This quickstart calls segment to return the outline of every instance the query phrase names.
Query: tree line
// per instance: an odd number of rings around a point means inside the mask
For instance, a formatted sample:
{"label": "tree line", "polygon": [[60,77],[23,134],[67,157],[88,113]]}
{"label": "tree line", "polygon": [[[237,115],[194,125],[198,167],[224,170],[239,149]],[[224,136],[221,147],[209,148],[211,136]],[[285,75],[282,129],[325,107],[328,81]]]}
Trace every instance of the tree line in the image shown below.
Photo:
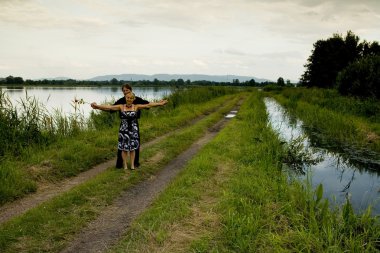
{"label": "tree line", "polygon": [[186,86],[238,86],[257,87],[261,87],[265,86],[269,84],[278,84],[278,83],[282,86],[289,85],[293,85],[288,79],[286,84],[282,77],[279,78],[280,82],[279,81],[275,82],[268,81],[262,82],[257,82],[253,79],[247,81],[241,82],[237,79],[233,79],[232,82],[218,82],[202,80],[195,81],[179,79],[175,80],[166,81],[155,79],[153,81],[147,80],[134,81],[122,80],[118,80],[115,78],[105,81],[77,80],[72,79],[62,80],[50,80],[46,79],[42,80],[31,80],[29,79],[25,80],[21,77],[9,76],[0,80],[0,85],[15,86],[19,85],[26,86],[59,86],[57,85],[66,86],[109,86],[118,85],[120,86],[126,82],[132,85],[141,86],[179,86],[177,87]]}
{"label": "tree line", "polygon": [[346,35],[334,34],[332,37],[325,40],[318,40],[313,46],[312,54],[309,57],[306,64],[304,65],[306,69],[300,80],[300,85],[308,87],[333,88],[337,89],[341,94],[367,98],[380,98],[380,46],[378,42],[374,42],[360,41],[360,38],[351,31],[348,31]]}

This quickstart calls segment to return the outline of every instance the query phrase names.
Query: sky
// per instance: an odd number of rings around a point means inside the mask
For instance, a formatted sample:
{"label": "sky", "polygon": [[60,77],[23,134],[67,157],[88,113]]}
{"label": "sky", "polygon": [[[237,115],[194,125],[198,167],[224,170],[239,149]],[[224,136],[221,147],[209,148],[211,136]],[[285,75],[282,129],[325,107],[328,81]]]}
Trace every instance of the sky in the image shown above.
{"label": "sky", "polygon": [[276,80],[281,76],[286,80],[297,81],[305,71],[304,67],[316,41],[331,38],[335,32],[343,36],[350,30],[360,37],[361,41],[380,41],[380,0],[338,0],[334,1],[298,0],[155,0],[0,0],[0,77],[19,76],[25,80],[30,79],[65,77],[81,80],[103,75],[120,74],[197,74],[220,75],[239,75]]}

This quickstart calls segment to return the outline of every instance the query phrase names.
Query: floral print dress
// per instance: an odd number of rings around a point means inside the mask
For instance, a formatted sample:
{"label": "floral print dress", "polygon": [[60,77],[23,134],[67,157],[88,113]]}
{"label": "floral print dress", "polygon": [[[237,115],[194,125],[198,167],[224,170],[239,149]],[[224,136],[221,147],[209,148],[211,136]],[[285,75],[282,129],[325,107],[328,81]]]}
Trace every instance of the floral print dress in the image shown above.
{"label": "floral print dress", "polygon": [[139,132],[137,120],[137,111],[125,111],[126,107],[124,104],[124,109],[121,113],[121,123],[119,131],[118,145],[118,149],[120,150],[129,151],[135,150],[139,148]]}

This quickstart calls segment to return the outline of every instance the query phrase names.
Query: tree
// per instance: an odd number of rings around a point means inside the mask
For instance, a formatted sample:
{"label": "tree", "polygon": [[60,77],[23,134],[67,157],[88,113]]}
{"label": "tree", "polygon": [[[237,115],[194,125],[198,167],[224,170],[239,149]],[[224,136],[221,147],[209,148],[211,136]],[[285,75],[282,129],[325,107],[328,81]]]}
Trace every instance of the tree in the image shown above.
{"label": "tree", "polygon": [[117,85],[118,84],[118,80],[116,78],[112,78],[110,81],[111,84],[113,85]]}
{"label": "tree", "polygon": [[281,77],[280,76],[277,80],[277,85],[280,86],[285,86],[285,82],[283,78]]}
{"label": "tree", "polygon": [[177,80],[177,85],[182,86],[183,86],[185,82],[184,81],[184,80],[180,78],[180,79]]}
{"label": "tree", "polygon": [[254,79],[250,79],[248,83],[249,83],[250,86],[255,86],[256,85],[256,81]]}
{"label": "tree", "polygon": [[349,65],[343,70],[338,74],[337,81],[337,87],[339,92],[344,95],[352,95],[362,97],[380,98],[380,55],[372,55],[363,58]]}
{"label": "tree", "polygon": [[337,74],[349,64],[360,57],[362,50],[362,46],[359,42],[359,37],[349,30],[344,38],[338,34],[334,34],[333,37],[326,40],[319,40],[314,44],[314,48],[305,65],[306,69],[301,78],[301,82],[304,86],[311,87],[313,86],[325,88],[331,88],[335,86]]}
{"label": "tree", "polygon": [[11,76],[6,77],[5,79],[5,83],[8,84],[13,84],[14,77],[10,75]]}
{"label": "tree", "polygon": [[23,84],[24,82],[23,78],[21,77],[14,77],[10,75],[11,76],[6,77],[5,79],[5,83],[8,84]]}
{"label": "tree", "polygon": [[160,83],[160,81],[156,78],[154,78],[153,83],[155,86],[159,85]]}
{"label": "tree", "polygon": [[365,41],[361,43],[362,53],[361,51],[361,56],[364,57],[374,55],[380,55],[380,46],[377,41],[370,43],[366,41]]}

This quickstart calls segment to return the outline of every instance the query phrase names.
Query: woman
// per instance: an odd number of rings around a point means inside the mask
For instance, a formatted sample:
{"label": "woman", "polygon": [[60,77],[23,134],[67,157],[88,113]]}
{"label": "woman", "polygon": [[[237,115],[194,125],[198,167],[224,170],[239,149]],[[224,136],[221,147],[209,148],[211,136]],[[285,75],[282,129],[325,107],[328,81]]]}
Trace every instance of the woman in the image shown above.
{"label": "woman", "polygon": [[[130,84],[126,83],[124,84],[123,84],[121,88],[124,96],[116,101],[113,105],[122,104],[126,104],[126,95],[132,92],[132,88]],[[119,148],[117,151],[116,168],[123,168],[123,165],[122,152]],[[140,163],[139,162],[139,157],[140,151],[139,153],[140,148],[135,150],[135,157],[134,164],[135,168],[139,167]],[[135,96],[135,101],[134,99],[133,104],[147,104],[150,102],[137,96]],[[138,121],[140,117],[141,113],[141,110],[137,110],[137,128],[138,126]],[[119,117],[121,120],[121,111],[119,111]],[[117,112],[115,111],[111,111],[111,113]],[[141,144],[140,142],[140,146],[141,148]]]}
{"label": "woman", "polygon": [[124,170],[128,169],[127,162],[128,151],[130,155],[130,161],[131,169],[134,170],[135,168],[134,166],[135,152],[139,147],[139,131],[137,121],[137,110],[142,109],[165,105],[169,101],[165,100],[161,100],[160,102],[155,102],[147,104],[133,104],[134,98],[135,100],[135,96],[132,92],[126,95],[126,104],[110,105],[97,105],[95,102],[90,104],[93,109],[98,109],[106,111],[113,110],[120,110],[121,116],[121,123],[119,131],[118,145],[118,149],[122,151],[123,164]]}

